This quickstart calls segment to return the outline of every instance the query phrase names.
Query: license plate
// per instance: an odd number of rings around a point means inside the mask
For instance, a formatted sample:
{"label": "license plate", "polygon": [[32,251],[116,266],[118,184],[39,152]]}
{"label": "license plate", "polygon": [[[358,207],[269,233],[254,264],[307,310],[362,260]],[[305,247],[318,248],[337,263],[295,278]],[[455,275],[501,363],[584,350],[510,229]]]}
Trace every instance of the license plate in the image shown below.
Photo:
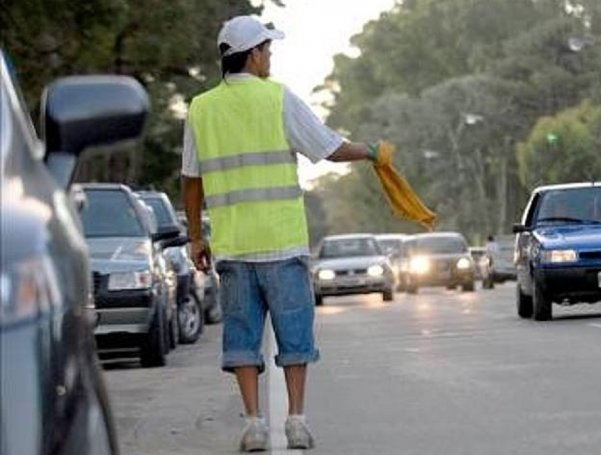
{"label": "license plate", "polygon": [[601,272],[598,272],[598,287],[600,287],[601,289]]}

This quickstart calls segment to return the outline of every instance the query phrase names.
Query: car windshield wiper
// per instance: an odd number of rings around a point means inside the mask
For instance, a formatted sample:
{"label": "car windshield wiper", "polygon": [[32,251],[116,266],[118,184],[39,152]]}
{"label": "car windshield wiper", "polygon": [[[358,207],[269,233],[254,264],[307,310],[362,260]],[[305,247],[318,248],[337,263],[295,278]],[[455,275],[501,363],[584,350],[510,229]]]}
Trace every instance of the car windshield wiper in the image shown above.
{"label": "car windshield wiper", "polygon": [[601,221],[589,219],[583,219],[568,217],[548,217],[542,218],[537,220],[538,223],[543,222],[565,222],[583,224],[601,224]]}

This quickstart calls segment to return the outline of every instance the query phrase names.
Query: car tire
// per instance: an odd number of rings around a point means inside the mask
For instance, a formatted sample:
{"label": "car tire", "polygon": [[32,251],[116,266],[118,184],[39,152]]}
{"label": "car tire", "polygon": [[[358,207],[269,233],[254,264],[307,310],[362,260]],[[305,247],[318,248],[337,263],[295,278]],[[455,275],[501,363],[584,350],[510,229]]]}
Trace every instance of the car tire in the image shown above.
{"label": "car tire", "polygon": [[393,301],[394,299],[394,292],[393,288],[389,288],[382,293],[383,297],[383,300],[388,302],[389,301]]}
{"label": "car tire", "polygon": [[217,324],[221,322],[222,318],[221,306],[220,305],[219,290],[213,290],[205,295],[205,299],[208,299],[208,304],[204,312],[204,324]]}
{"label": "car tire", "polygon": [[315,295],[315,306],[322,306],[323,304],[323,296],[316,294]]}
{"label": "car tire", "polygon": [[178,319],[177,310],[175,310],[172,317],[170,322],[169,339],[169,347],[172,351],[176,348],[179,342],[179,326]]}
{"label": "car tire", "polygon": [[178,309],[179,338],[179,342],[183,344],[192,344],[196,342],[204,330],[204,324],[205,320],[202,305],[199,299],[194,293],[190,293],[188,300],[180,307]]}
{"label": "car tire", "polygon": [[475,288],[475,284],[474,281],[472,281],[462,285],[462,291],[465,292],[474,292]]}
{"label": "car tire", "polygon": [[488,278],[483,279],[482,284],[482,288],[485,289],[493,289],[494,287],[494,282],[491,277],[486,277]]}
{"label": "car tire", "polygon": [[522,318],[527,319],[531,318],[533,314],[533,301],[532,297],[527,295],[523,293],[521,287],[518,282],[516,286],[516,295],[517,311],[518,315]]}
{"label": "car tire", "polygon": [[413,284],[408,284],[406,290],[408,294],[417,294],[419,289],[419,288],[417,285]]}
{"label": "car tire", "polygon": [[452,284],[447,285],[445,286],[447,290],[455,290],[456,286]]}
{"label": "car tire", "polygon": [[156,312],[149,330],[141,344],[140,360],[143,367],[157,367],[164,366],[166,362],[167,347],[165,341],[165,316],[163,311],[159,309]]}
{"label": "car tire", "polygon": [[542,290],[540,285],[534,279],[533,288],[533,294],[532,298],[533,308],[533,316],[534,320],[539,321],[547,321],[552,319],[552,303],[547,297]]}

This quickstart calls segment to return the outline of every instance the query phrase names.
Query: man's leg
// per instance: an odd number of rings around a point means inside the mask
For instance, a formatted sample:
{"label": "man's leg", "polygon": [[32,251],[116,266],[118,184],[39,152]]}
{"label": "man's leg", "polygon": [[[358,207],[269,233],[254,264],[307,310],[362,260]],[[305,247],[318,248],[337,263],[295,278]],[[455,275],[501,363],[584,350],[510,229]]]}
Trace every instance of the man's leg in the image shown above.
{"label": "man's leg", "polygon": [[243,366],[241,367],[235,367],[234,371],[242,397],[247,418],[248,417],[257,417],[259,414],[258,380],[258,368],[254,366]]}
{"label": "man's leg", "polygon": [[288,448],[293,449],[310,449],[314,447],[314,439],[307,425],[304,413],[304,397],[307,367],[306,364],[284,366],[289,402],[289,414],[285,424],[285,431],[288,441]]}
{"label": "man's leg", "polygon": [[306,364],[300,364],[298,365],[293,365],[285,366],[284,369],[288,393],[289,409],[288,411],[289,415],[300,415],[304,414],[304,399],[306,379],[306,374],[307,368]]}

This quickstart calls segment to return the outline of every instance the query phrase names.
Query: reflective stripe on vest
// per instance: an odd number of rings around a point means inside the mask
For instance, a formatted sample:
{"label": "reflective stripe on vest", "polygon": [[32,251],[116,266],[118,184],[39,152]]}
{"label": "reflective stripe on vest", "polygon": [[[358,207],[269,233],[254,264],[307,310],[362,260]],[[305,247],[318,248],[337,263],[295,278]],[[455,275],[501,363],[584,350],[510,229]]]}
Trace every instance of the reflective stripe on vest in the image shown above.
{"label": "reflective stripe on vest", "polygon": [[296,163],[296,157],[292,154],[290,150],[281,150],[283,151],[263,152],[249,152],[237,155],[210,159],[202,161],[202,171],[203,175],[213,172],[219,171],[223,171],[246,166],[256,166],[289,163],[291,164]]}
{"label": "reflective stripe on vest", "polygon": [[220,83],[218,87],[195,98],[189,107],[189,123],[193,130],[198,151],[205,199],[212,224],[211,245],[214,255],[224,257],[243,257],[298,249],[304,251],[309,243],[302,192],[298,184],[296,155],[292,152],[284,131],[283,106],[284,89],[282,85],[270,81],[254,78]]}
{"label": "reflective stripe on vest", "polygon": [[298,185],[294,186],[269,188],[263,188],[243,190],[234,191],[223,194],[208,196],[205,199],[207,206],[211,208],[226,206],[242,202],[259,201],[270,201],[277,200],[296,199],[302,196],[302,191]]}

